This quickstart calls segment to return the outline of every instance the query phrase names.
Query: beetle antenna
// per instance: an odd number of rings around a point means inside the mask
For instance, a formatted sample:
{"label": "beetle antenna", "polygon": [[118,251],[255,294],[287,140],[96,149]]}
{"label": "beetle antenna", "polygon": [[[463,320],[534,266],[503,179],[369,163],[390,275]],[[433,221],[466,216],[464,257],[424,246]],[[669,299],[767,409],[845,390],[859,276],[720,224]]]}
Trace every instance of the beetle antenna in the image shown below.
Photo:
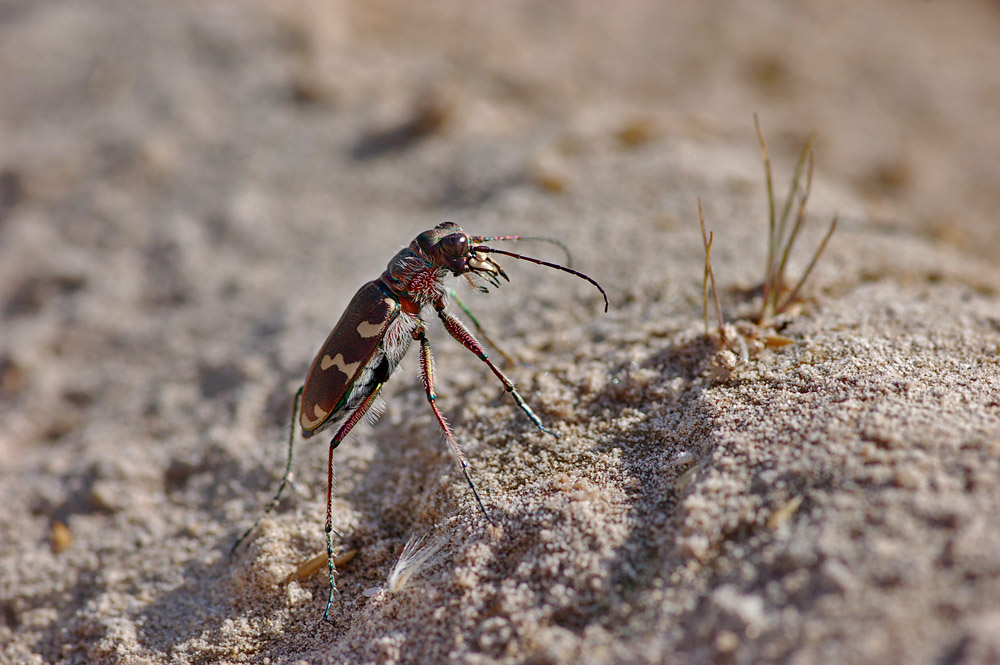
{"label": "beetle antenna", "polygon": [[516,241],[521,240],[545,242],[559,247],[565,254],[567,267],[572,267],[572,256],[568,247],[562,242],[556,239],[546,237],[536,236],[505,235],[503,236],[470,236],[472,243],[478,243],[498,241]]}
{"label": "beetle antenna", "polygon": [[530,262],[540,265],[560,270],[576,276],[589,282],[597,288],[603,296],[606,313],[609,307],[609,301],[606,293],[599,283],[587,275],[576,270],[557,264],[503,250],[493,248],[483,245],[476,245],[470,249],[474,252],[495,253]]}

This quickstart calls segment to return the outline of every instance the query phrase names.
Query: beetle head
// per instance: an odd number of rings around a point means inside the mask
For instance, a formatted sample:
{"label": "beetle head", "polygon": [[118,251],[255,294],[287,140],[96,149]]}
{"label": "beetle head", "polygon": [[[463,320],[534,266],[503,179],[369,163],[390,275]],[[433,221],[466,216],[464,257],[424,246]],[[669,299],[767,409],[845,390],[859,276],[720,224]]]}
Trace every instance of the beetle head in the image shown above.
{"label": "beetle head", "polygon": [[555,240],[514,235],[496,236],[471,236],[453,222],[448,221],[420,234],[409,246],[409,251],[422,257],[435,268],[451,271],[455,276],[465,275],[473,285],[481,291],[487,290],[470,279],[470,274],[481,277],[494,286],[500,286],[500,278],[510,281],[501,267],[493,259],[491,254],[499,254],[566,272],[591,283],[599,290],[604,300],[604,310],[608,310],[608,297],[600,284],[585,274],[568,267],[481,244],[492,241],[541,240],[551,242],[565,249],[561,242]]}
{"label": "beetle head", "polygon": [[434,266],[449,270],[456,276],[472,272],[481,276],[498,286],[498,276],[510,280],[500,266],[487,254],[474,247],[474,238],[465,232],[456,223],[448,221],[438,225],[433,229],[421,233],[414,241],[416,247]]}

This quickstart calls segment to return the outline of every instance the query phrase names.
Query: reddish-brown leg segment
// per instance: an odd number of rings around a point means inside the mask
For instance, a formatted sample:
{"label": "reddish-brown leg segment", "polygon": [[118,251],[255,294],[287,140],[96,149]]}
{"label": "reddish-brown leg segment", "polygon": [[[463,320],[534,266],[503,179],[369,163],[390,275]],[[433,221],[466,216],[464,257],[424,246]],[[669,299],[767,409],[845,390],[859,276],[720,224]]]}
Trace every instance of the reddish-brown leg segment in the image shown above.
{"label": "reddish-brown leg segment", "polygon": [[377,384],[370,394],[366,397],[344,423],[330,442],[328,458],[328,477],[327,500],[325,530],[328,564],[329,587],[327,601],[323,616],[324,621],[329,622],[329,612],[331,608],[335,589],[335,577],[336,573],[332,539],[333,528],[332,523],[332,504],[335,481],[335,472],[333,455],[334,451],[369,410],[376,400],[382,388],[382,384]]}
{"label": "reddish-brown leg segment", "polygon": [[424,329],[422,325],[413,332],[413,336],[420,344],[420,361],[422,377],[427,399],[439,424],[456,455],[460,464],[464,475],[480,508],[488,522],[494,526],[498,525],[488,514],[469,473],[467,461],[452,433],[450,428],[436,404],[436,395],[434,389],[434,374],[433,359],[430,344],[426,338]]}
{"label": "reddish-brown leg segment", "polygon": [[460,321],[447,312],[443,302],[439,301],[434,306],[436,311],[444,326],[451,336],[461,343],[487,365],[493,373],[501,382],[504,388],[512,397],[518,406],[541,431],[554,437],[559,438],[557,434],[545,428],[538,417],[524,401],[511,382],[490,360],[482,347]]}

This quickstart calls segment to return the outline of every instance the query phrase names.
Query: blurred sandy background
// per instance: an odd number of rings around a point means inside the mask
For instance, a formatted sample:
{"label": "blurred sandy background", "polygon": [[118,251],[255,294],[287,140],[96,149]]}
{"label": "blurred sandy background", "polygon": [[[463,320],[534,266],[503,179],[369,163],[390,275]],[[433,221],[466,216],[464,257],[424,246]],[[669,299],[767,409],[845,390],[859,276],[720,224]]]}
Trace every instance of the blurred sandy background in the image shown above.
{"label": "blurred sandy background", "polygon": [[[0,439],[0,663],[313,662],[609,663],[613,662],[966,663],[1000,662],[1000,394],[1000,310],[995,263],[1000,251],[1000,5],[994,2],[510,2],[506,3],[2,1],[0,9]],[[441,406],[454,424],[500,531],[487,531],[425,404],[414,357],[391,380],[384,419],[341,446],[335,522],[356,558],[342,568],[335,626],[316,628],[326,590],[322,576],[285,584],[285,575],[322,547],[324,443],[299,446],[296,489],[232,560],[227,548],[259,513],[280,476],[290,398],[314,353],[356,289],[417,233],[447,218],[481,234],[520,233],[560,238],[573,250],[573,263],[606,286],[613,306],[605,316],[591,287],[567,275],[511,260],[502,262],[513,282],[489,297],[464,292],[488,330],[523,362],[509,372],[539,416],[563,435],[558,443],[532,430],[476,360],[432,324]],[[835,211],[842,221],[800,307],[769,331],[744,326],[750,361],[722,353],[702,335],[699,195],[717,239],[713,255],[728,320],[747,319],[758,306],[766,209],[753,112],[769,138],[780,195],[807,133],[819,132],[811,221],[791,270],[800,271]],[[424,535],[438,552],[406,589],[392,593],[385,583],[394,561],[411,535]],[[551,246],[519,245],[528,254],[562,261]],[[778,350],[760,341],[777,331],[795,342]]]}

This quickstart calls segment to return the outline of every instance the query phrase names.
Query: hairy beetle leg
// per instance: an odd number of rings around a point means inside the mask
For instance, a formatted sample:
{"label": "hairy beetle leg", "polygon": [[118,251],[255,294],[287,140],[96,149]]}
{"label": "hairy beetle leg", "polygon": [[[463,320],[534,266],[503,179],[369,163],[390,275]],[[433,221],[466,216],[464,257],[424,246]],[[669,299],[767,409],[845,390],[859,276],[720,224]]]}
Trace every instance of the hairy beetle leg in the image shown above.
{"label": "hairy beetle leg", "polygon": [[451,290],[449,294],[451,298],[471,321],[478,335],[504,359],[504,362],[510,366],[515,366],[520,363],[512,356],[504,351],[488,334],[483,328],[477,318],[463,301],[459,297],[455,291]]}
{"label": "hairy beetle leg", "polygon": [[454,437],[449,426],[437,406],[434,388],[434,376],[433,359],[430,345],[422,325],[414,331],[413,336],[420,344],[420,366],[427,399],[439,424],[456,455],[468,484],[486,520],[494,527],[499,526],[488,514],[469,472],[469,466],[461,449]]}
{"label": "hairy beetle leg", "polygon": [[332,535],[335,531],[332,525],[332,505],[335,482],[334,451],[363,417],[375,402],[383,386],[380,382],[347,419],[330,442],[328,458],[328,478],[325,531],[326,545],[326,554],[328,566],[328,596],[322,620],[330,624],[329,615],[336,589],[335,579],[336,575],[336,560],[333,553],[333,546]]}
{"label": "hairy beetle leg", "polygon": [[541,431],[554,437],[559,438],[558,434],[547,429],[517,391],[514,385],[493,363],[488,357],[482,347],[459,320],[447,312],[443,303],[439,301],[434,306],[436,311],[444,326],[451,336],[461,343],[487,365],[493,373],[501,382],[506,392],[510,394],[518,406],[536,426]]}

